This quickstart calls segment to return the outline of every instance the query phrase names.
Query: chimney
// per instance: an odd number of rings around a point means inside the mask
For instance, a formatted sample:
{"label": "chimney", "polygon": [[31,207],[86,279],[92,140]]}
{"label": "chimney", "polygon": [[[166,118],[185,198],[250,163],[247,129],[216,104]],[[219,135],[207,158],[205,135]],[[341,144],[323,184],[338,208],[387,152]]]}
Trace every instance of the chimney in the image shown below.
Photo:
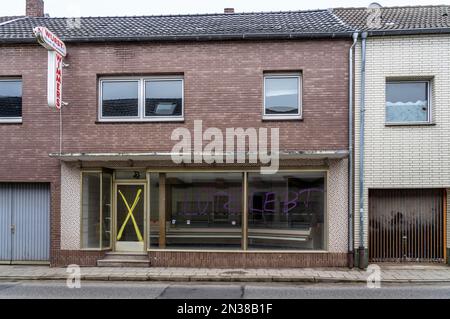
{"label": "chimney", "polygon": [[225,8],[224,11],[225,14],[231,14],[235,13],[235,9],[233,8]]}
{"label": "chimney", "polygon": [[33,17],[44,17],[44,0],[26,0],[26,16]]}

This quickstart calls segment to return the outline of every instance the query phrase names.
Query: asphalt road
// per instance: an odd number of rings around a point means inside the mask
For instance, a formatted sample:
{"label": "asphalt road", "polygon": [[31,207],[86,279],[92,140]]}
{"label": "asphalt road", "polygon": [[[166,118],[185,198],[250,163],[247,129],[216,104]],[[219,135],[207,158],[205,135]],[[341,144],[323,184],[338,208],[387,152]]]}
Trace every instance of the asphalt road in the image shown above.
{"label": "asphalt road", "polygon": [[430,299],[450,299],[450,284],[416,285],[383,285],[381,289],[368,289],[365,285],[355,284],[306,284],[302,285],[276,284],[233,284],[163,283],[146,283],[83,282],[80,289],[68,289],[64,282],[0,282],[0,299],[86,299],[211,299],[276,299],[280,298],[295,299],[362,299],[379,298],[384,299],[388,298],[405,299],[411,298]]}

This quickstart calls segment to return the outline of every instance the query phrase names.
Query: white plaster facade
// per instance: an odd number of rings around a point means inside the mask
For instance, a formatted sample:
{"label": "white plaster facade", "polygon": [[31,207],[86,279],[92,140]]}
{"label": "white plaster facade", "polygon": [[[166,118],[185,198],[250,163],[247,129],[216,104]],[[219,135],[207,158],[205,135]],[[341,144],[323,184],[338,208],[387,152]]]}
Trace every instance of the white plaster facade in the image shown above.
{"label": "white plaster facade", "polygon": [[[450,188],[450,35],[423,35],[421,36],[402,36],[368,37],[367,44],[365,134],[365,180],[364,199],[365,226],[364,230],[365,248],[368,244],[368,189],[376,188]],[[390,126],[385,125],[385,100],[386,81],[389,78],[431,79],[432,93],[432,125]],[[356,47],[355,92],[355,249],[359,246],[359,160],[361,72],[361,43]],[[447,236],[447,247],[450,247],[450,236]],[[450,223],[447,224],[447,234],[450,234]],[[446,218],[450,222],[450,215]]]}

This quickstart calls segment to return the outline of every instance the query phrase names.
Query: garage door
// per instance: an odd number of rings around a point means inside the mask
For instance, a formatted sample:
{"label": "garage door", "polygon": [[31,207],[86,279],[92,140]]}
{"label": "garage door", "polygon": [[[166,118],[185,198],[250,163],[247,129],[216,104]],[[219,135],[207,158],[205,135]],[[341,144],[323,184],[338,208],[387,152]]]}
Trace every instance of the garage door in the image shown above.
{"label": "garage door", "polygon": [[444,262],[445,248],[445,190],[435,189],[404,189],[402,190],[370,190],[369,195],[369,257],[371,262]]}
{"label": "garage door", "polygon": [[49,260],[49,244],[50,238],[49,233],[50,225],[49,221],[50,201],[50,192],[48,184],[24,184],[0,183],[0,262],[5,263],[30,262],[45,262]]}

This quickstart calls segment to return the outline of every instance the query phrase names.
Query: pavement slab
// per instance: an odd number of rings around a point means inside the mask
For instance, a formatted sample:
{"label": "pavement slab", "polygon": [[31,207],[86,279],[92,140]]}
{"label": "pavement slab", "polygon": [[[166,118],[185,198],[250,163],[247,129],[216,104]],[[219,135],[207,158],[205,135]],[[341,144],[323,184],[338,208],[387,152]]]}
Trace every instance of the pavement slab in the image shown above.
{"label": "pavement slab", "polygon": [[[210,269],[188,268],[100,268],[92,267],[90,268],[81,268],[82,279],[96,281],[143,281],[208,282],[326,282],[365,282],[370,274],[356,269],[317,268],[295,269]],[[381,267],[381,282],[415,282],[434,283],[450,282],[450,267],[446,266],[418,267],[391,266]],[[0,265],[0,281],[17,280],[65,280],[68,275],[65,268],[52,268],[41,266],[8,266]]]}

